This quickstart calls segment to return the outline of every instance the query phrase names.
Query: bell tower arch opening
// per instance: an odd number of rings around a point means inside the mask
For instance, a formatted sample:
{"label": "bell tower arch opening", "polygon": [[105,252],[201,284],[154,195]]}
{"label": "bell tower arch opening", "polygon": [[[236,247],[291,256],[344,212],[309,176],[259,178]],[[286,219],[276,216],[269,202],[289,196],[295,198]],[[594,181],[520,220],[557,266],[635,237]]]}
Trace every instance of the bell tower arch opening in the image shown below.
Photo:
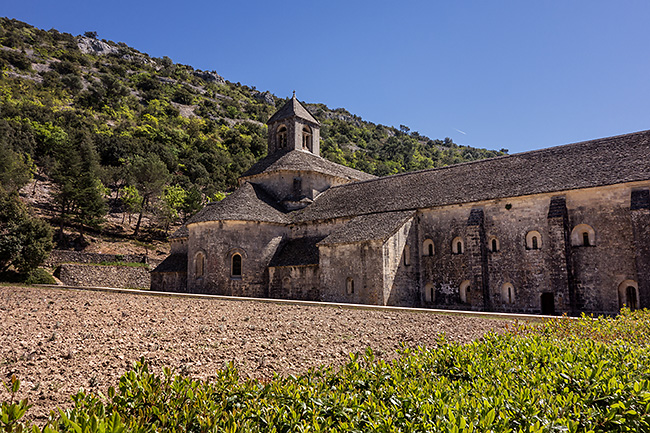
{"label": "bell tower arch opening", "polygon": [[272,154],[276,152],[283,151],[300,150],[307,151],[319,156],[320,124],[303,104],[297,100],[294,92],[293,97],[278,110],[267,122],[268,130],[268,153]]}
{"label": "bell tower arch opening", "polygon": [[304,125],[302,129],[302,149],[305,150],[312,151],[312,134],[311,129],[308,125]]}

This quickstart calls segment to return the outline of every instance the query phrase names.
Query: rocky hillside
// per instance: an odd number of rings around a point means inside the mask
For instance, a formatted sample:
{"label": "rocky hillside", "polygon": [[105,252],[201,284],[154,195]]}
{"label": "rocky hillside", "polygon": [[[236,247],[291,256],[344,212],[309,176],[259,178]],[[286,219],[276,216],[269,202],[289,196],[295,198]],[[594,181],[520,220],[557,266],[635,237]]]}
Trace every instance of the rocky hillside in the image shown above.
{"label": "rocky hillside", "polygon": [[[18,172],[29,172],[38,179],[49,179],[53,184],[51,208],[56,211],[51,221],[63,230],[68,226],[82,232],[89,229],[102,230],[108,217],[130,216],[134,237],[146,229],[148,234],[164,234],[170,226],[181,222],[209,200],[217,200],[234,187],[238,176],[266,154],[266,121],[285,100],[265,91],[226,80],[214,71],[204,71],[163,58],[154,58],[124,44],[99,39],[93,31],[77,37],[54,30],[44,31],[15,20],[0,17],[0,156]],[[429,139],[403,126],[396,128],[365,121],[343,109],[331,109],[322,104],[308,104],[309,109],[322,123],[322,155],[330,160],[378,175],[435,167],[499,155],[504,152],[458,146],[449,139]],[[22,185],[30,179],[21,179]]]}

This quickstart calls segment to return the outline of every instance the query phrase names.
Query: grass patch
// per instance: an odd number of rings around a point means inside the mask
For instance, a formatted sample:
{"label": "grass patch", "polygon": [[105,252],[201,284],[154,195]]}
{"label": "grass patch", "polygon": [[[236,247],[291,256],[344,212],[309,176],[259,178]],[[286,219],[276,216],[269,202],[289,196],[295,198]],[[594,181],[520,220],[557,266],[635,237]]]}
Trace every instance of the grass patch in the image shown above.
{"label": "grass patch", "polygon": [[[218,378],[211,382],[195,381],[164,368],[162,374],[153,374],[143,360],[124,374],[116,388],[109,388],[106,396],[80,392],[73,397],[74,408],[53,413],[45,429],[50,432],[159,431],[227,431],[258,432],[321,431],[396,432],[419,431],[452,432],[601,432],[650,430],[650,312],[623,312],[619,317],[593,319],[586,317],[575,320],[557,319],[538,324],[517,324],[502,335],[492,334],[464,346],[441,339],[436,348],[403,349],[399,358],[391,363],[376,359],[371,350],[362,355],[352,354],[347,364],[340,369],[320,368],[298,377],[276,377],[268,382],[241,379],[233,366],[218,373]],[[3,404],[0,425],[9,433],[34,426],[23,426],[19,419],[29,403],[14,400]],[[9,386],[18,390],[15,379]]]}

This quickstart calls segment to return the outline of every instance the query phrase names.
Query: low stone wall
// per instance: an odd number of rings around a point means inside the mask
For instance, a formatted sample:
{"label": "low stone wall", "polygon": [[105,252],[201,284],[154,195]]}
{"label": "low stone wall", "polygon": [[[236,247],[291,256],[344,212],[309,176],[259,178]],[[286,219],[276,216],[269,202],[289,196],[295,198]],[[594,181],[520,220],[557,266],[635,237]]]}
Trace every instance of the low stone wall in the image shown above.
{"label": "low stone wall", "polygon": [[150,288],[151,279],[149,269],[145,267],[113,266],[107,266],[88,264],[76,264],[64,263],[59,266],[55,272],[55,276],[65,285],[95,287],[132,288]]}
{"label": "low stone wall", "polygon": [[122,255],[95,253],[89,253],[66,250],[53,250],[44,266],[55,267],[63,263],[82,263],[86,264],[108,262],[119,262],[142,263],[146,263],[154,267],[162,261],[158,259],[152,259],[145,255],[126,254]]}

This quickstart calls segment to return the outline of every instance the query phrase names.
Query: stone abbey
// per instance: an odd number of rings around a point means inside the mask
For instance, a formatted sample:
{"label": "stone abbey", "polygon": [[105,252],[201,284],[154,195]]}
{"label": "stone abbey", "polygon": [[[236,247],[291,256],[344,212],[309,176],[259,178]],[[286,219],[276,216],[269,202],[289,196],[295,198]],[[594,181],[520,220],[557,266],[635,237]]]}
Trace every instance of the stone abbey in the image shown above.
{"label": "stone abbey", "polygon": [[294,97],[268,120],[268,155],[240,177],[239,188],[222,201],[207,205],[171,237],[171,255],[152,272],[152,290],[451,309],[554,314],[615,313],[624,305],[633,308],[650,307],[650,130],[439,168],[378,178],[319,157],[319,121]]}

